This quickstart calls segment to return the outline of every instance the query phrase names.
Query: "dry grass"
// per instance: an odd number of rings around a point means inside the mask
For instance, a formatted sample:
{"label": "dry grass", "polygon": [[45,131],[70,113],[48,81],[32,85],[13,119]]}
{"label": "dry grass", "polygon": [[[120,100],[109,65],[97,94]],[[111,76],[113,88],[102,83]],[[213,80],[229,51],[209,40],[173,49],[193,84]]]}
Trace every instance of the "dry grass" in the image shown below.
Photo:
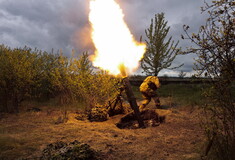
{"label": "dry grass", "polygon": [[[63,115],[60,110],[55,110],[48,112],[48,107],[42,107],[42,112],[26,112],[15,115],[3,115],[4,117],[0,119],[0,159],[36,158],[40,156],[41,151],[45,148],[47,144],[61,140],[66,142],[70,142],[76,140],[89,144],[93,148],[101,151],[106,154],[107,159],[121,159],[126,160],[130,159],[143,160],[143,159],[154,160],[158,159],[165,160],[198,159],[200,156],[200,149],[203,139],[203,132],[199,126],[198,114],[200,114],[199,110],[190,111],[179,108],[171,108],[167,112],[167,118],[165,123],[157,127],[152,127],[144,129],[119,129],[114,124],[118,122],[122,115],[115,116],[104,122],[99,122],[79,121],[74,118],[77,115],[71,111],[68,113],[69,119],[67,123],[55,124],[58,117]],[[166,106],[168,101],[162,99]],[[150,108],[153,104],[149,104]]]}

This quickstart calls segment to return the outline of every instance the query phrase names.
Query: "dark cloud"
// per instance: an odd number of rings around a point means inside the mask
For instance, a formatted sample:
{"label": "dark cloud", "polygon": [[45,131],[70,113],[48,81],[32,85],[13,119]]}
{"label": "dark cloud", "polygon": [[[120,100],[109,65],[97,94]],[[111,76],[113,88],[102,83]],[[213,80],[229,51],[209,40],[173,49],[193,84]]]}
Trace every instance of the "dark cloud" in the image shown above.
{"label": "dark cloud", "polygon": [[61,0],[51,1],[43,0],[39,1],[33,0],[23,0],[19,1],[15,0],[2,0],[0,3],[0,36],[1,34],[0,42],[13,47],[21,47],[26,45],[32,47],[36,47],[43,50],[49,51],[53,48],[56,50],[62,49],[67,55],[70,54],[74,44],[72,38],[74,34],[77,29],[82,28],[87,24],[87,16],[86,9],[87,11],[86,3],[81,0],[71,0],[65,1]]}
{"label": "dark cloud", "polygon": [[[76,49],[78,53],[85,51],[92,51],[93,47],[90,38],[90,26],[88,20],[89,0],[55,0],[51,1],[47,0],[0,0],[0,43],[14,47],[22,47],[26,45],[33,48],[36,47],[43,50],[50,51],[53,47],[55,51],[61,49],[68,55],[70,54],[72,49]],[[116,0],[122,8],[125,15],[125,20],[137,40],[139,40],[140,36],[144,36],[144,31],[150,24],[151,18],[154,18],[154,15],[161,12],[165,12],[165,18],[168,22],[168,25],[171,27],[169,36],[173,36],[174,41],[180,40],[179,46],[184,47],[189,46],[191,43],[181,39],[181,34],[184,34],[182,26],[185,24],[190,25],[190,32],[197,32],[201,24],[203,24],[205,18],[200,14],[200,7],[204,5],[202,0],[143,0]],[[192,55],[178,57],[173,64],[173,66],[182,63],[186,64],[180,70],[191,71],[194,60]]]}
{"label": "dark cloud", "polygon": [[[205,17],[201,15],[200,7],[204,5],[204,0],[176,0],[178,1],[172,0],[166,0],[162,1],[158,0],[147,0],[143,1],[139,0],[119,0],[120,3],[124,11],[126,21],[132,32],[136,38],[138,40],[141,35],[145,38],[145,29],[149,27],[152,18],[154,18],[155,14],[163,12],[165,13],[165,20],[168,21],[168,26],[171,26],[168,36],[172,36],[173,40],[178,41],[179,39],[179,43],[178,47],[182,47],[184,50],[186,46],[187,47],[192,45],[190,41],[184,40],[181,39],[181,35],[185,34],[183,30],[183,25],[185,24],[190,26],[190,33],[194,33],[198,32],[199,27],[204,23]],[[190,55],[178,56],[173,63],[172,66],[173,67],[184,63],[184,66],[176,70],[179,71],[192,72],[193,68],[195,55],[191,54]],[[173,71],[165,70],[160,75],[167,74],[172,75]],[[176,76],[176,71],[174,76]]]}

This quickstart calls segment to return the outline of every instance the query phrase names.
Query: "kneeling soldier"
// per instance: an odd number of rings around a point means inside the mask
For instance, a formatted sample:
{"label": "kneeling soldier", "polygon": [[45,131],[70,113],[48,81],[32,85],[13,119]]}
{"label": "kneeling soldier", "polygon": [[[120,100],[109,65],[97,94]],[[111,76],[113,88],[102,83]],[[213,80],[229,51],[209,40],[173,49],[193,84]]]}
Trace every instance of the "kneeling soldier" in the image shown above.
{"label": "kneeling soldier", "polygon": [[144,99],[142,102],[142,105],[140,106],[140,110],[142,110],[148,105],[151,100],[151,97],[154,101],[156,106],[156,108],[160,109],[161,108],[160,105],[160,101],[158,96],[156,92],[156,90],[160,87],[160,83],[158,78],[155,76],[148,76],[143,82],[140,86],[140,92],[141,92]]}

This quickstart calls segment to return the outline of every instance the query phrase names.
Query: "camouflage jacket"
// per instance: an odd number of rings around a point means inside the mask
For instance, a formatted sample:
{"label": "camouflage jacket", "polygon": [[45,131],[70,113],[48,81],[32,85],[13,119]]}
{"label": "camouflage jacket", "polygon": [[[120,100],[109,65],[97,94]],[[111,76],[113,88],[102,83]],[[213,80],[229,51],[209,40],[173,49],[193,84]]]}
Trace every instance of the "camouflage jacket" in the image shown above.
{"label": "camouflage jacket", "polygon": [[140,91],[143,92],[152,92],[156,90],[160,87],[160,83],[158,77],[154,76],[148,76],[143,82],[140,86]]}

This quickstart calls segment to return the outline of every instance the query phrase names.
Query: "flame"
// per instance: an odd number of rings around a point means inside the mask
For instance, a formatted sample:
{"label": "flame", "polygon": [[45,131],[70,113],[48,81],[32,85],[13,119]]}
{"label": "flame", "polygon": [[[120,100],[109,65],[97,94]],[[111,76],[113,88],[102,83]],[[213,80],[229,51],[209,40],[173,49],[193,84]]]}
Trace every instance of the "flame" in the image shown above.
{"label": "flame", "polygon": [[124,21],[124,15],[119,5],[113,0],[90,0],[90,7],[89,20],[92,26],[92,39],[96,49],[95,54],[91,58],[94,66],[107,70],[112,74],[117,75],[122,73],[121,68],[125,67],[125,72],[130,73],[134,71],[138,68],[139,62],[143,56],[146,46],[145,44],[135,41],[134,37],[131,33],[127,25]]}

